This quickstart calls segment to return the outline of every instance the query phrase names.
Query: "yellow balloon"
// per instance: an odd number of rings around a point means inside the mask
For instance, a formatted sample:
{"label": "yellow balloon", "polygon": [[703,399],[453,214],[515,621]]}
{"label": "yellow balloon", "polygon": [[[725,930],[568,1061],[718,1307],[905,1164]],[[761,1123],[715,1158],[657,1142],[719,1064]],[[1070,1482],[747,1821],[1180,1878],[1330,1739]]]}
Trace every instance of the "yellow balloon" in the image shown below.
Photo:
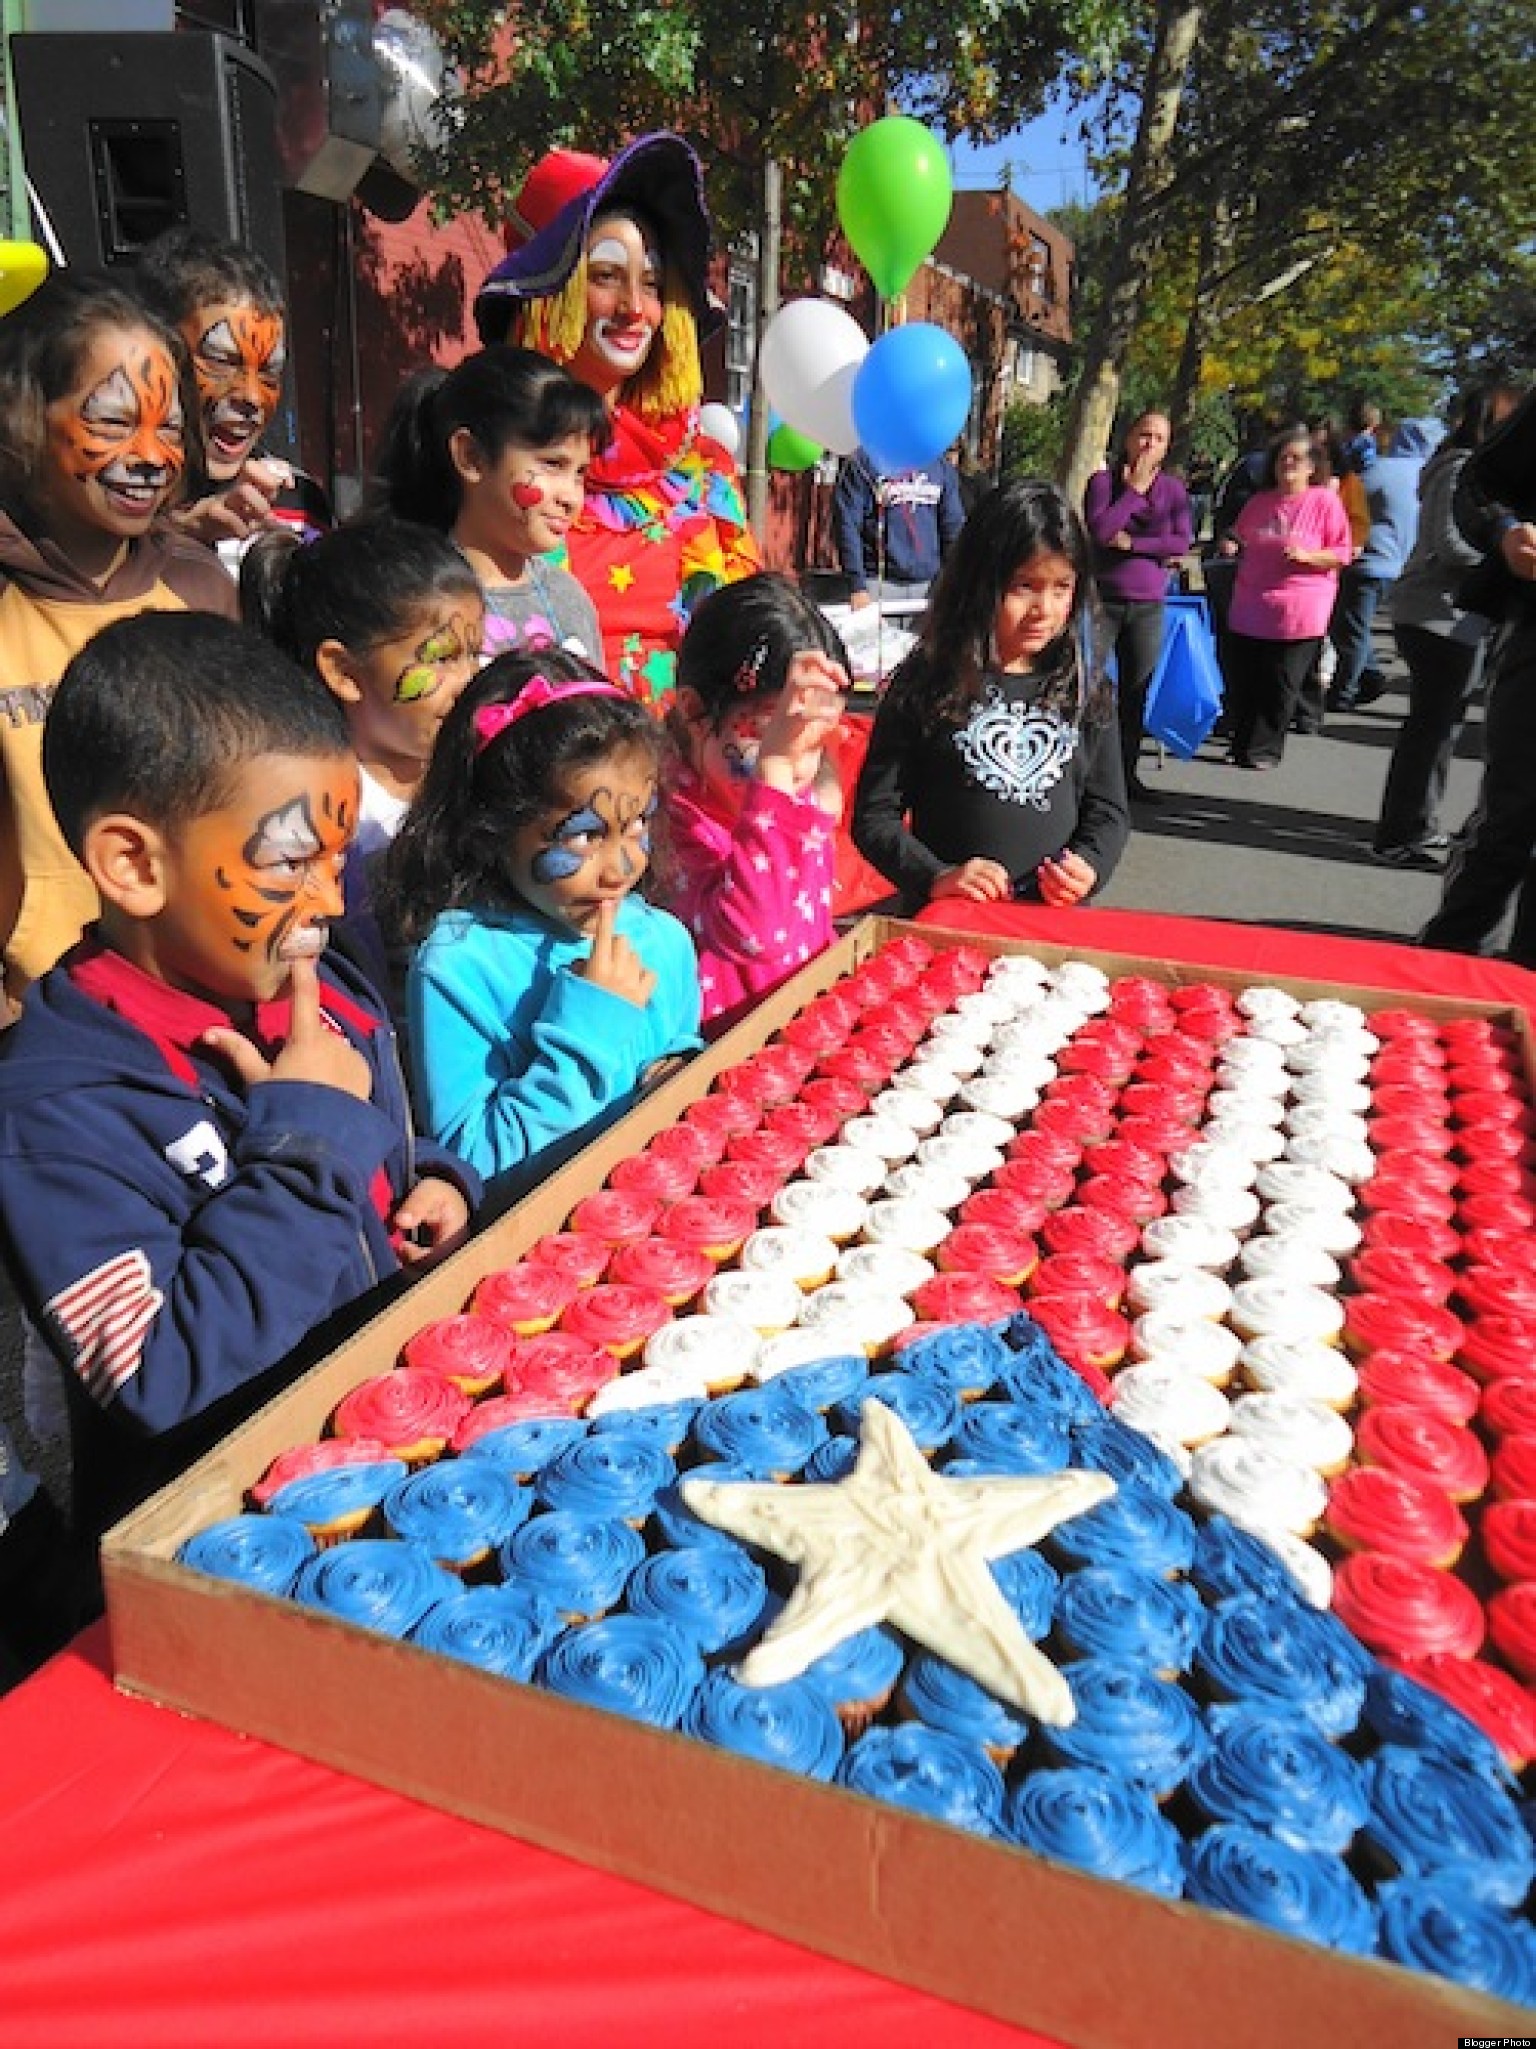
{"label": "yellow balloon", "polygon": [[48,258],[40,246],[32,242],[0,241],[0,317],[9,314],[24,302],[43,282],[48,272]]}

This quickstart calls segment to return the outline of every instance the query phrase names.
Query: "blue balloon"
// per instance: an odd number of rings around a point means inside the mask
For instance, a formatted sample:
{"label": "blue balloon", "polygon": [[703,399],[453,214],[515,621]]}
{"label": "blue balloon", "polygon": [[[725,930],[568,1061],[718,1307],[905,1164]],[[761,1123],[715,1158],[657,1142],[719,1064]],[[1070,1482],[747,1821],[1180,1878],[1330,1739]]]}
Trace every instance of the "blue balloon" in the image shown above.
{"label": "blue balloon", "polygon": [[922,466],[945,452],[965,426],[972,399],[971,371],[963,350],[948,332],[929,323],[913,323],[890,330],[873,344],[854,378],[851,409],[861,445],[880,471],[891,474]]}

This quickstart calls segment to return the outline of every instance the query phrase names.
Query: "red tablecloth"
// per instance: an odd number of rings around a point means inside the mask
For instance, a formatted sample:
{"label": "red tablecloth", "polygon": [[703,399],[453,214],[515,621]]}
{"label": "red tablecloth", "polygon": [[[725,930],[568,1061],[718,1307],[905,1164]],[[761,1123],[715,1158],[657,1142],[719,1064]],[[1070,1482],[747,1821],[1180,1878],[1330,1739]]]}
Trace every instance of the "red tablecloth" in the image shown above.
{"label": "red tablecloth", "polygon": [[[361,2039],[396,2044],[488,2039],[665,2049],[785,2040],[799,2049],[1041,2043],[1035,2038],[363,1784],[262,1744],[112,1693],[97,1633],[0,1705],[0,2043],[90,2049],[96,2044],[325,2046]],[[1396,946],[1132,913],[944,905],[924,914],[927,922],[1083,947],[1530,1007],[1536,977],[1505,966]]]}

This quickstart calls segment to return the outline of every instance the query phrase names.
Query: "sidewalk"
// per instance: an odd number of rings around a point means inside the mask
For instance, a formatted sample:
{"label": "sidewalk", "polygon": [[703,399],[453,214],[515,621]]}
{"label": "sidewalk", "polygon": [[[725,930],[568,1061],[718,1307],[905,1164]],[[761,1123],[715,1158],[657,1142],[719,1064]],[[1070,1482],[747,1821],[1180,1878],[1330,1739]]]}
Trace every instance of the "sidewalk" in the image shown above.
{"label": "sidewalk", "polygon": [[[1388,637],[1378,636],[1375,657],[1390,683],[1386,694],[1365,710],[1331,716],[1322,736],[1290,736],[1282,766],[1261,778],[1224,765],[1225,742],[1210,740],[1193,761],[1143,754],[1141,776],[1164,801],[1134,810],[1131,844],[1100,902],[1121,909],[1148,909],[1387,939],[1411,939],[1440,902],[1439,875],[1377,867],[1368,852],[1393,744],[1406,707],[1406,676]],[[1445,830],[1458,830],[1475,802],[1481,774],[1481,707],[1476,708],[1461,738],[1442,815]]]}

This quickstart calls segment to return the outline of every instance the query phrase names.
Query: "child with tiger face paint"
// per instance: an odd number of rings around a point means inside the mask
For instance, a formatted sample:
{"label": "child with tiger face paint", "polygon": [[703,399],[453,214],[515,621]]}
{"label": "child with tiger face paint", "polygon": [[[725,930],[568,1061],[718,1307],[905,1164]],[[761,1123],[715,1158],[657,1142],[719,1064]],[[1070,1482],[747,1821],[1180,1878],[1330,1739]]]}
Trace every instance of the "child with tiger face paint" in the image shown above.
{"label": "child with tiger face paint", "polygon": [[108,623],[141,610],[235,611],[233,586],[215,559],[170,531],[167,516],[182,495],[196,434],[196,407],[182,386],[183,352],[178,337],[138,300],[96,279],[61,272],[0,324],[0,522],[0,944],[4,951],[5,995],[11,1002],[74,941],[96,910],[96,895],[57,830],[40,778],[41,737],[54,686],[71,655]]}

